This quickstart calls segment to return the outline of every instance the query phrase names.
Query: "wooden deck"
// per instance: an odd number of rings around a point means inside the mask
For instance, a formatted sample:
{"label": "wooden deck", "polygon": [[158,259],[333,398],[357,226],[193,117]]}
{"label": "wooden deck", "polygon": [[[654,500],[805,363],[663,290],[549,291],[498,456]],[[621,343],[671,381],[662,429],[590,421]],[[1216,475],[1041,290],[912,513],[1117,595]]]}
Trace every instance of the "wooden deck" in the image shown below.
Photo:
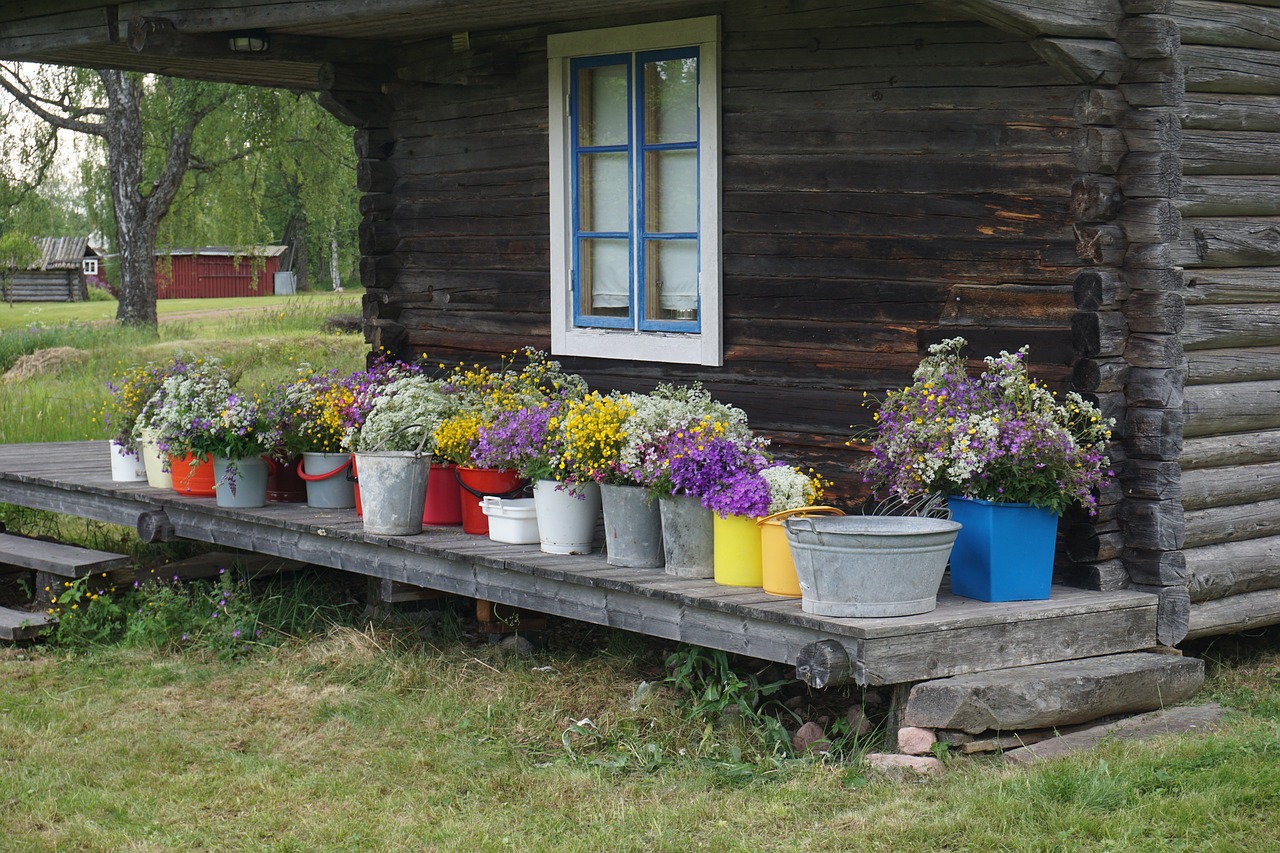
{"label": "wooden deck", "polygon": [[542,554],[536,546],[503,545],[450,528],[432,528],[412,537],[366,536],[354,510],[319,510],[299,504],[274,504],[252,510],[219,509],[212,498],[192,498],[138,484],[112,483],[105,441],[0,446],[0,501],[133,527],[154,525],[161,509],[181,537],[297,560],[774,661],[794,664],[820,647],[829,656],[835,642],[848,654],[854,680],[866,685],[899,684],[958,674],[1144,649],[1156,646],[1156,596],[1134,592],[1095,592],[1055,586],[1049,601],[989,604],[942,594],[935,612],[911,617],[863,619],[828,618],[803,614],[798,600],[777,598],[758,590],[724,587],[707,580],[677,579],[659,570],[610,568],[601,554],[565,557]]}

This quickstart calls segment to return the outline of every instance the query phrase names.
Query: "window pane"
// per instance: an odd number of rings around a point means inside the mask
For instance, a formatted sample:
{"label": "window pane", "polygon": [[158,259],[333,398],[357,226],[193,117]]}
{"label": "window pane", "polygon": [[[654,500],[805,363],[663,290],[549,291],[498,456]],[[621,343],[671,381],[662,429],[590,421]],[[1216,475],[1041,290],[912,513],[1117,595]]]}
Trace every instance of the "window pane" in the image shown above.
{"label": "window pane", "polygon": [[675,151],[652,151],[647,153],[645,161],[646,223],[645,227],[648,232],[669,233],[689,233],[697,231],[698,215],[697,150],[679,150]]}
{"label": "window pane", "polygon": [[646,144],[693,142],[697,140],[697,57],[687,57],[646,62],[643,69],[645,94],[644,115]]}
{"label": "window pane", "polygon": [[629,242],[624,239],[596,239],[580,239],[579,314],[586,316],[600,316],[625,317],[629,315],[630,299],[630,281]]}
{"label": "window pane", "polygon": [[628,143],[627,78],[628,73],[626,64],[579,68],[578,73],[578,145],[583,146],[623,145]]}
{"label": "window pane", "polygon": [[646,319],[698,320],[698,245],[696,239],[646,241]]}
{"label": "window pane", "polygon": [[580,220],[578,230],[590,232],[629,232],[630,194],[629,190],[628,159],[625,153],[599,153],[579,155],[579,190]]}

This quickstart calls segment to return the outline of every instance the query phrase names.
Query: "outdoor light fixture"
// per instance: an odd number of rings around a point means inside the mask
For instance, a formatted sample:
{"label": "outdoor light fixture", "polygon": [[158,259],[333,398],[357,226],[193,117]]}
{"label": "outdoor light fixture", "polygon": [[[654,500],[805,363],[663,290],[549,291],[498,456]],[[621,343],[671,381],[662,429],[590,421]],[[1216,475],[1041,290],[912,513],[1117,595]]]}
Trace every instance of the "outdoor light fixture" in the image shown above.
{"label": "outdoor light fixture", "polygon": [[255,30],[232,33],[229,37],[229,47],[232,52],[243,53],[263,52],[269,49],[269,36],[264,30]]}
{"label": "outdoor light fixture", "polygon": [[469,32],[456,32],[451,35],[451,45],[454,53],[462,53],[470,50],[470,43]]}

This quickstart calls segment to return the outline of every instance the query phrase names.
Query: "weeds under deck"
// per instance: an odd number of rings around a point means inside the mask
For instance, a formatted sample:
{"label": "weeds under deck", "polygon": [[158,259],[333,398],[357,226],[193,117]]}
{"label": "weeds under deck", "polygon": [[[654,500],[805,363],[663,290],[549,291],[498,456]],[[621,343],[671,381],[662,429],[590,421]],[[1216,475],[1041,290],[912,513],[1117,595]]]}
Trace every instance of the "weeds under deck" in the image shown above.
{"label": "weeds under deck", "polygon": [[177,536],[310,563],[794,665],[802,650],[820,641],[837,642],[848,656],[852,680],[868,685],[897,684],[965,673],[1138,650],[1156,646],[1156,596],[1128,591],[1103,593],[1056,586],[1047,601],[988,604],[942,593],[935,611],[910,617],[859,619],[821,617],[803,613],[798,599],[775,598],[757,589],[724,587],[707,580],[678,579],[658,570],[609,567],[602,553],[571,557],[542,554],[537,547],[500,544],[450,528],[427,528],[422,534],[405,537],[367,535],[354,510],[314,509],[301,504],[271,504],[259,509],[218,508],[214,499],[189,497],[137,483],[111,482],[107,446],[100,441],[0,446],[0,502],[136,527],[141,517],[151,526],[162,509]]}

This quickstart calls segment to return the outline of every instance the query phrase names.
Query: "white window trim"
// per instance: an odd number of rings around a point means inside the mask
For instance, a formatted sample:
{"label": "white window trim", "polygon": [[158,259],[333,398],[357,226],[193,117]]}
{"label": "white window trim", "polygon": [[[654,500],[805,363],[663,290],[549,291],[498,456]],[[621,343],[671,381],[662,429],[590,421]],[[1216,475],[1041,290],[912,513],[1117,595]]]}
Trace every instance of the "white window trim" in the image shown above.
{"label": "white window trim", "polygon": [[82,273],[87,276],[94,277],[98,275],[99,263],[98,259],[94,258],[86,258],[82,260]]}
{"label": "white window trim", "polygon": [[[553,354],[719,366],[723,364],[721,232],[719,17],[711,16],[677,21],[560,34],[548,36],[551,239],[551,318]],[[570,280],[571,230],[567,177],[572,173],[570,166],[568,84],[569,60],[575,57],[662,49],[699,46],[699,187],[700,333],[686,334],[574,327]]]}

